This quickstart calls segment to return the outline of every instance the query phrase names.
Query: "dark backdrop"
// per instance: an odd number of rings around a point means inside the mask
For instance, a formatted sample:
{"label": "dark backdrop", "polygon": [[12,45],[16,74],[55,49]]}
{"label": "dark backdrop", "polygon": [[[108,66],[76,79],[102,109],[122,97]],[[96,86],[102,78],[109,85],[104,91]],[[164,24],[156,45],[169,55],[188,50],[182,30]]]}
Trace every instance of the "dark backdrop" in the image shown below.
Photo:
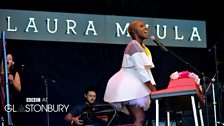
{"label": "dark backdrop", "polygon": [[[116,72],[120,69],[125,45],[94,44],[48,42],[24,41],[8,40],[7,50],[15,55],[15,64],[20,70],[22,82],[22,93],[24,103],[26,98],[42,98],[46,97],[46,92],[45,90],[46,86],[42,78],[43,76],[48,79],[47,83],[49,94],[48,98],[50,104],[54,104],[56,105],[61,104],[70,105],[69,111],[73,105],[78,103],[83,100],[83,92],[85,87],[90,86],[96,86],[98,94],[97,100],[99,103],[103,103],[103,95],[108,79]],[[197,73],[189,67],[186,63],[181,61],[170,53],[166,53],[157,47],[149,47],[153,56],[154,62],[156,67],[152,70],[154,76],[157,83],[157,88],[160,89],[166,88],[169,80],[169,75],[174,72],[177,71],[187,70]],[[215,73],[209,68],[213,68],[213,63],[212,56],[208,54],[207,49],[177,48],[167,48],[171,50],[182,58],[202,72],[209,75]],[[33,122],[38,122],[31,125],[44,125],[46,120],[46,113],[22,113],[24,116],[19,120],[27,125]],[[66,112],[56,112],[54,113],[49,113],[50,117],[50,125],[63,125]]]}

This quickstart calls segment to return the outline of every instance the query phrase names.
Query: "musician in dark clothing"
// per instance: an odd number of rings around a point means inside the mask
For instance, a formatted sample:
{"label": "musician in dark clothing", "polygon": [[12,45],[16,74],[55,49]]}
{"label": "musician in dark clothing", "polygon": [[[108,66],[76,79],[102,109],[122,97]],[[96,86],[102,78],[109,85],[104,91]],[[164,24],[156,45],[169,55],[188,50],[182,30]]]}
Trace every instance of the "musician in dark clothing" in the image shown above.
{"label": "musician in dark clothing", "polygon": [[[11,106],[12,104],[16,111],[16,109],[20,106],[17,104],[19,100],[19,96],[21,89],[21,82],[19,73],[14,66],[14,63],[12,54],[7,54],[6,58],[7,62],[8,81],[9,91],[9,101]],[[6,87],[4,77],[5,76],[4,71],[4,66],[2,61],[1,68],[0,72],[1,72],[0,80],[1,92],[0,90],[1,96],[1,114],[3,115],[4,119],[4,124],[7,124],[7,118],[5,108],[4,108],[6,104],[6,93],[5,91]],[[14,124],[15,122],[15,114],[12,114],[11,112],[11,119]]]}
{"label": "musician in dark clothing", "polygon": [[65,120],[69,122],[73,125],[77,126],[86,125],[101,126],[105,126],[106,122],[107,121],[101,118],[100,119],[95,116],[94,113],[94,108],[96,97],[96,92],[94,88],[86,88],[85,91],[84,95],[85,99],[85,102],[80,104],[75,105],[69,113],[65,116]]}
{"label": "musician in dark clothing", "polygon": [[[15,69],[14,64],[13,58],[12,54],[7,54],[7,62],[8,74],[8,78],[9,88],[12,89],[13,92],[20,92],[21,90],[21,82],[19,72]],[[3,78],[4,72],[4,66],[2,62],[1,69],[1,74]]]}

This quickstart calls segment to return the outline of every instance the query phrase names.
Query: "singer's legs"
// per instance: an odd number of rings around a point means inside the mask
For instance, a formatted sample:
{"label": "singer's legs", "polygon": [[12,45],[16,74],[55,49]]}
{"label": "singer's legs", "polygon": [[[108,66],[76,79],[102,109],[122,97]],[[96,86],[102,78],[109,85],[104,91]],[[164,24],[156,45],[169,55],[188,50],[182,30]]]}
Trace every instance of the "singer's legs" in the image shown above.
{"label": "singer's legs", "polygon": [[145,113],[143,109],[143,108],[135,106],[136,105],[127,105],[127,107],[131,116],[132,117],[134,126],[143,126],[145,122]]}

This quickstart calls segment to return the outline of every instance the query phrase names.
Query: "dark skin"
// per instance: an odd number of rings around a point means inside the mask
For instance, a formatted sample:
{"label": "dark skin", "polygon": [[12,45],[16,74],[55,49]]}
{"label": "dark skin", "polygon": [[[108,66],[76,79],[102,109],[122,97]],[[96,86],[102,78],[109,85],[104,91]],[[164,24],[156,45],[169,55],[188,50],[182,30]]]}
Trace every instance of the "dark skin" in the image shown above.
{"label": "dark skin", "polygon": [[[132,38],[133,39],[140,43],[140,45],[144,45],[143,44],[143,40],[148,38],[148,30],[145,25],[142,21],[135,21],[131,23],[130,24],[128,28],[128,31]],[[133,125],[136,126],[144,126],[145,120],[145,112],[142,107],[139,107],[135,105],[127,105],[127,107],[132,118],[134,122]],[[145,85],[153,92],[154,91],[156,91],[156,87],[153,85],[152,85],[151,81],[147,81],[146,83],[145,81]],[[145,48],[143,46],[141,47]]]}
{"label": "dark skin", "polygon": [[[144,23],[140,21],[134,21],[136,22],[132,22],[129,26],[129,32],[132,38],[133,39],[140,43],[141,45],[143,44],[143,40],[148,38],[148,28],[146,28]],[[155,85],[151,85],[153,84],[149,81],[147,81],[146,83],[145,81],[145,85],[153,92],[154,91],[156,91],[156,89]]]}

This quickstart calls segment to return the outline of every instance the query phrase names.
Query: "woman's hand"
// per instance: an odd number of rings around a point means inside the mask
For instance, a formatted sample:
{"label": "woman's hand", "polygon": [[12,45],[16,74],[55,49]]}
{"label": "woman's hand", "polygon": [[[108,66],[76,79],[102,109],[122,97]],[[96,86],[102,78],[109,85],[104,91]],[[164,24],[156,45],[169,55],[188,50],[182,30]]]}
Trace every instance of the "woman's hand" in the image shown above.
{"label": "woman's hand", "polygon": [[154,85],[152,85],[150,89],[152,91],[150,92],[156,91],[156,86]]}
{"label": "woman's hand", "polygon": [[146,84],[146,86],[152,91],[150,92],[156,91],[156,89],[155,85],[151,85],[153,84],[149,81],[148,81],[144,83]]}
{"label": "woman's hand", "polygon": [[15,77],[11,74],[9,74],[8,77],[9,83],[12,84],[13,84],[14,78]]}

